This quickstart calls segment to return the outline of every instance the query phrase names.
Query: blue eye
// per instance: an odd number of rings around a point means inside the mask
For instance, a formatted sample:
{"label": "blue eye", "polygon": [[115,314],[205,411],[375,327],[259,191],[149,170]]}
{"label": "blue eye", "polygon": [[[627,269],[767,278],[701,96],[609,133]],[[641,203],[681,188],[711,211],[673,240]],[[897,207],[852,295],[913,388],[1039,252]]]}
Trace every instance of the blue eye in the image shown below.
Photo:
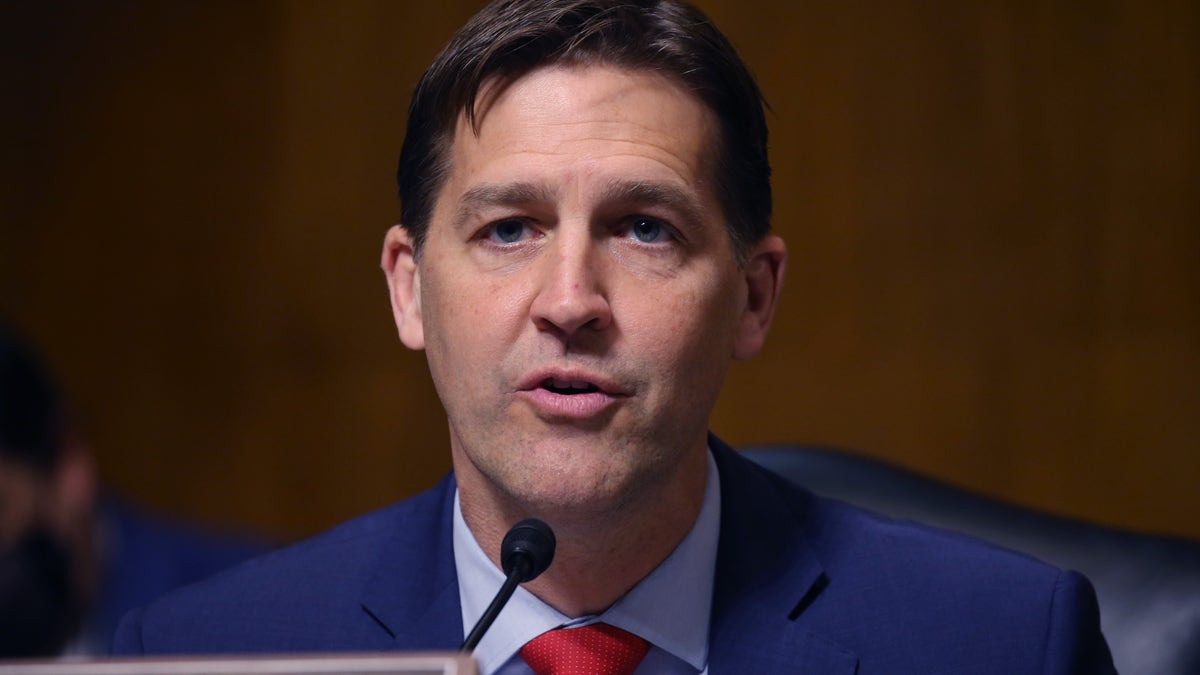
{"label": "blue eye", "polygon": [[645,243],[654,243],[659,241],[665,237],[667,233],[663,225],[659,222],[649,218],[639,217],[633,220],[631,228],[632,235],[639,241]]}
{"label": "blue eye", "polygon": [[491,229],[490,238],[501,243],[515,243],[521,239],[525,233],[526,227],[522,221],[518,220],[505,220],[495,224]]}

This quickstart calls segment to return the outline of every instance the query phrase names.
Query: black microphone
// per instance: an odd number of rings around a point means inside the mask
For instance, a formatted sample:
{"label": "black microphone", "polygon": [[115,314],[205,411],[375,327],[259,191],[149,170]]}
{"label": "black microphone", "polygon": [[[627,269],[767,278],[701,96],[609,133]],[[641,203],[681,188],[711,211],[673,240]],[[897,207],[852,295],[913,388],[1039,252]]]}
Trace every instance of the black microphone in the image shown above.
{"label": "black microphone", "polygon": [[552,530],[545,522],[535,518],[520,521],[512,527],[504,537],[501,548],[501,565],[507,577],[498,593],[473,628],[460,648],[462,653],[471,653],[514,592],[518,585],[534,579],[548,568],[554,557],[556,540]]}

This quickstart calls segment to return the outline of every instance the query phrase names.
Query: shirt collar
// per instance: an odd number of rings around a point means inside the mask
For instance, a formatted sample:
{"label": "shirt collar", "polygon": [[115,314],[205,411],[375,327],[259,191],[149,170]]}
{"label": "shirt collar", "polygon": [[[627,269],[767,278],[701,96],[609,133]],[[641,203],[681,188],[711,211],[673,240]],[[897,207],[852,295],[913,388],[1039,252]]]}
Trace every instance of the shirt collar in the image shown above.
{"label": "shirt collar", "polygon": [[[565,625],[584,625],[597,622],[608,623],[643,637],[655,647],[670,653],[702,672],[707,664],[709,621],[720,524],[720,489],[718,472],[710,451],[707,455],[707,479],[701,510],[693,527],[676,548],[658,567],[601,615],[573,619],[560,613],[520,586],[473,652],[482,673],[492,672],[511,659],[525,643],[544,632]],[[453,539],[464,631],[473,627],[503,583],[504,576],[483,551],[464,522],[457,491],[454,500]]]}

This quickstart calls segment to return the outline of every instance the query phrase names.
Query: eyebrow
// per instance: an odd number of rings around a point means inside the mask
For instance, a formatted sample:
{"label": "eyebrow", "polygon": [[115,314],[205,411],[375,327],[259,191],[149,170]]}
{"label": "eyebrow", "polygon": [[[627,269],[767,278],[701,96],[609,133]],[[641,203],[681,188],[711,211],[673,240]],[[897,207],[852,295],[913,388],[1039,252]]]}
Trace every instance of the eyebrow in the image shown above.
{"label": "eyebrow", "polygon": [[[604,185],[598,202],[603,205],[628,204],[659,206],[677,211],[687,221],[695,223],[702,220],[704,210],[698,198],[691,192],[671,183],[615,179]],[[485,183],[467,190],[460,199],[453,222],[457,226],[467,222],[474,215],[488,208],[528,206],[532,204],[549,204],[555,201],[554,192],[545,186],[527,182]]]}
{"label": "eyebrow", "polygon": [[455,225],[461,225],[470,219],[472,215],[491,207],[504,206],[510,207],[553,202],[552,192],[545,187],[526,182],[515,182],[513,183],[486,183],[467,190],[459,200],[459,204],[453,221]]}
{"label": "eyebrow", "polygon": [[702,220],[704,209],[696,195],[675,184],[658,182],[613,180],[605,187],[601,196],[601,202],[606,204],[617,203],[644,204],[664,207],[678,212],[686,221],[696,223]]}

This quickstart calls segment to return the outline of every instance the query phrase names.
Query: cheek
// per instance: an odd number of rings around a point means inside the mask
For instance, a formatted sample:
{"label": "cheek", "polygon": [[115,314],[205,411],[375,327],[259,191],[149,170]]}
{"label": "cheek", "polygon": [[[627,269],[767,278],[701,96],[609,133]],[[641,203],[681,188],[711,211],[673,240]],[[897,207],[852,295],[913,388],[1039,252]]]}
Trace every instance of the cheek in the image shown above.
{"label": "cheek", "polygon": [[[432,343],[428,348],[444,347],[448,341],[470,335],[473,331],[465,330],[478,316],[480,310],[470,292],[470,286],[461,282],[462,275],[439,265],[437,273],[428,272],[424,275],[421,290],[421,300],[423,323],[427,341]],[[456,277],[460,280],[457,284]]]}
{"label": "cheek", "polygon": [[421,292],[423,314],[422,318],[426,357],[435,384],[444,397],[446,385],[460,380],[456,375],[461,371],[471,369],[463,360],[477,354],[473,344],[480,322],[479,311],[472,299],[452,283],[452,279],[442,275],[429,274],[424,278]]}
{"label": "cheek", "polygon": [[524,322],[521,294],[518,286],[499,280],[493,280],[450,273],[428,279],[422,288],[423,323],[426,341],[426,350],[432,369],[449,369],[472,368],[471,361],[495,364],[500,355],[512,345]]}
{"label": "cheek", "polygon": [[680,379],[691,384],[715,370],[713,366],[730,361],[736,320],[730,290],[711,283],[707,286],[689,285],[677,293],[653,295],[647,311],[642,315],[638,328],[645,353],[654,368],[671,368],[680,374]]}

